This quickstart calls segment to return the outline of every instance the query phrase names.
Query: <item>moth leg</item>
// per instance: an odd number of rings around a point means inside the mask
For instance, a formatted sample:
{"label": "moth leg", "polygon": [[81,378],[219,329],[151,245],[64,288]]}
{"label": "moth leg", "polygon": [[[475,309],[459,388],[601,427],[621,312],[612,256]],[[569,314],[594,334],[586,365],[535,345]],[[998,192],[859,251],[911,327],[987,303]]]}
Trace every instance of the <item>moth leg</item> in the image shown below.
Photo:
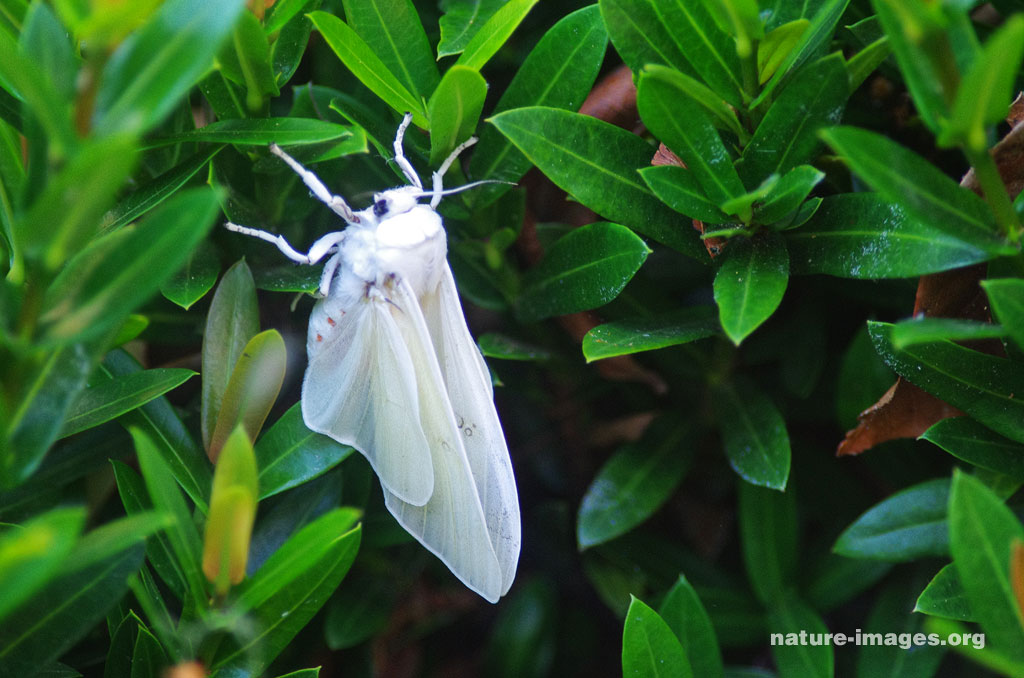
{"label": "moth leg", "polygon": [[395,153],[394,159],[401,169],[404,175],[411,184],[418,188],[422,189],[422,183],[411,164],[405,156],[402,145],[404,135],[412,120],[412,113],[406,113],[398,128],[393,146]]}
{"label": "moth leg", "polygon": [[461,153],[468,148],[477,142],[477,137],[471,137],[458,145],[444,161],[437,171],[433,172],[433,188],[430,206],[434,210],[440,202],[443,194],[443,176]]}
{"label": "moth leg", "polygon": [[342,261],[340,253],[336,252],[327,262],[322,273],[318,290],[319,294],[323,297],[328,297],[330,290],[330,286],[334,276]]}
{"label": "moth leg", "polygon": [[315,264],[327,254],[336,248],[337,244],[344,238],[344,232],[340,231],[327,234],[316,241],[307,254],[303,254],[292,247],[283,236],[265,231],[235,224],[228,221],[225,226],[232,231],[259,238],[276,245],[281,252],[292,261],[302,264]]}
{"label": "moth leg", "polygon": [[282,159],[301,177],[303,181],[315,196],[327,205],[348,223],[359,223],[359,219],[353,212],[342,197],[332,194],[313,172],[305,168],[293,158],[286,153],[276,144],[270,144],[270,151]]}

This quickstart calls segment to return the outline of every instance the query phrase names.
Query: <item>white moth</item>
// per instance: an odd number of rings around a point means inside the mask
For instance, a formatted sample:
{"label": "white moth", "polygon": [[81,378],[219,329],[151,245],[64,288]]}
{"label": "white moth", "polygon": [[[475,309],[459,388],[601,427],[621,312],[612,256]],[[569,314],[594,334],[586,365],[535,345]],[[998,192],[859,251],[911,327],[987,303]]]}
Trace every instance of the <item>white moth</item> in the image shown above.
{"label": "white moth", "polygon": [[[520,514],[512,466],[494,403],[489,370],[467,327],[447,260],[446,235],[436,208],[442,196],[477,184],[443,192],[442,177],[459,153],[476,141],[471,139],[459,146],[433,175],[433,189],[427,192],[402,150],[402,139],[412,117],[408,113],[399,127],[394,144],[395,160],[410,184],[375,194],[372,206],[354,213],[342,198],[331,194],[315,175],[273,144],[270,149],[300,175],[311,191],[347,222],[347,229],[321,236],[305,255],[293,249],[282,236],[230,223],[228,229],[272,242],[292,261],[310,265],[328,257],[319,285],[320,296],[309,321],[307,345],[309,363],[302,386],[302,414],[307,427],[357,449],[366,457],[380,479],[387,508],[407,531],[444,562],[462,582],[492,603],[508,592],[517,568],[521,539]],[[430,205],[417,202],[430,196]]]}

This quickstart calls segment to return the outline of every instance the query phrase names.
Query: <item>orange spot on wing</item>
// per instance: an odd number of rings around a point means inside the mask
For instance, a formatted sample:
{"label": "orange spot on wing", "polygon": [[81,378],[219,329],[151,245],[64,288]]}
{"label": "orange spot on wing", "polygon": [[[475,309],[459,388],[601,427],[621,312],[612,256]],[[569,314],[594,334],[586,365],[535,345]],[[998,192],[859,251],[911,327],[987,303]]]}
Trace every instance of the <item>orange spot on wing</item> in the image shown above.
{"label": "orange spot on wing", "polygon": [[327,319],[328,324],[333,327],[334,326],[336,325],[334,319],[328,316]]}
{"label": "orange spot on wing", "polygon": [[323,339],[323,337],[318,333],[316,336],[316,340],[317,342],[321,342]]}

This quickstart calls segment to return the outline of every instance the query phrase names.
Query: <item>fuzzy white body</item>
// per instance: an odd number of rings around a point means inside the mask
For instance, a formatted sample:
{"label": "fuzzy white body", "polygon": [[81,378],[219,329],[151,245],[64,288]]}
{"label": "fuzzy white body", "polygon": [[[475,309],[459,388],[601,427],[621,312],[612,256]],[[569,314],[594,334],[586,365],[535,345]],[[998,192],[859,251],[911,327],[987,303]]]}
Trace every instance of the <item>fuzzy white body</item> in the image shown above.
{"label": "fuzzy white body", "polygon": [[[492,603],[507,593],[515,576],[521,544],[520,513],[512,465],[494,404],[489,369],[468,330],[448,263],[445,230],[435,209],[443,194],[441,177],[461,151],[476,141],[471,139],[457,147],[433,176],[433,191],[425,192],[418,176],[402,152],[402,137],[413,116],[406,114],[394,141],[395,160],[411,184],[377,194],[371,207],[354,213],[341,197],[332,195],[317,177],[276,146],[269,149],[290,165],[315,195],[348,223],[347,229],[322,236],[305,254],[296,251],[279,235],[230,223],[228,229],[271,242],[296,263],[313,264],[329,256],[318,288],[321,296],[310,317],[307,344],[309,363],[302,386],[302,412],[307,427],[357,449],[367,458],[380,479],[387,508],[407,531],[444,562],[461,581]],[[418,204],[420,197],[431,197],[430,205]]]}

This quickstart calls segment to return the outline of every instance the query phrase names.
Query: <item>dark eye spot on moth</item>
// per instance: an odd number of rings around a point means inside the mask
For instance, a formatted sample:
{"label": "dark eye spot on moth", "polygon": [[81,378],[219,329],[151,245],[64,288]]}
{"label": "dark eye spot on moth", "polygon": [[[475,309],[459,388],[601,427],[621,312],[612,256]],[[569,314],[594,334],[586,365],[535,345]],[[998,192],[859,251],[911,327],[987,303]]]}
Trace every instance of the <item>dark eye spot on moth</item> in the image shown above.
{"label": "dark eye spot on moth", "polygon": [[374,203],[373,207],[373,211],[376,216],[380,217],[384,216],[387,212],[387,202],[384,200],[379,200]]}

